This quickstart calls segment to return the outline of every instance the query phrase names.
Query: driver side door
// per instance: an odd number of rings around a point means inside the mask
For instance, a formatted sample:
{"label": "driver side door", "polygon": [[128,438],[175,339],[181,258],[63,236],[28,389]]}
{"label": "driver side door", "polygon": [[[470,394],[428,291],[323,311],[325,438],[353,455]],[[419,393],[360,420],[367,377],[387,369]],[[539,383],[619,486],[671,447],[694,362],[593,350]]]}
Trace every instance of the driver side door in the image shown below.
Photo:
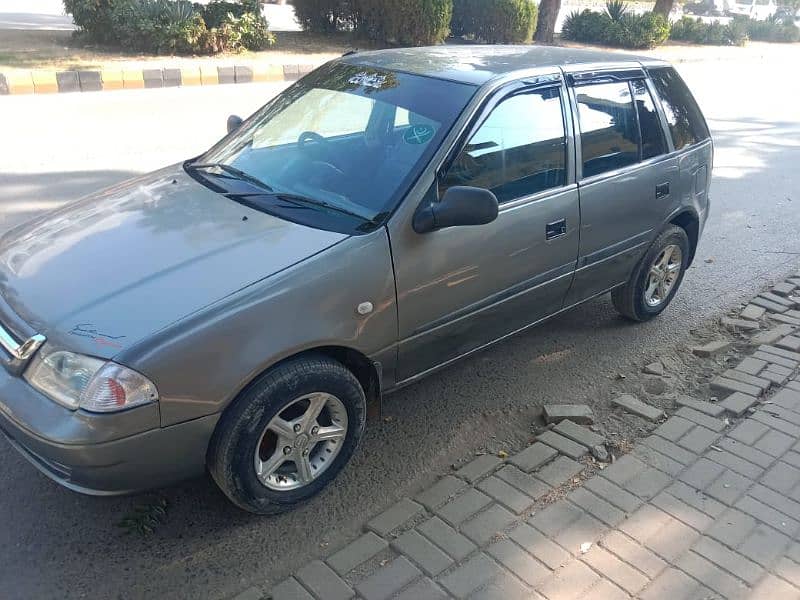
{"label": "driver side door", "polygon": [[499,198],[499,218],[487,225],[446,228],[423,234],[416,234],[408,221],[390,225],[398,297],[399,327],[398,382],[408,381],[529,325],[561,309],[574,272],[578,248],[579,213],[578,194],[574,178],[572,129],[563,82],[555,76],[549,85],[533,87],[518,83],[497,93],[476,118],[453,157],[452,164],[444,170],[426,200],[436,202],[448,187],[465,185],[489,189]]}

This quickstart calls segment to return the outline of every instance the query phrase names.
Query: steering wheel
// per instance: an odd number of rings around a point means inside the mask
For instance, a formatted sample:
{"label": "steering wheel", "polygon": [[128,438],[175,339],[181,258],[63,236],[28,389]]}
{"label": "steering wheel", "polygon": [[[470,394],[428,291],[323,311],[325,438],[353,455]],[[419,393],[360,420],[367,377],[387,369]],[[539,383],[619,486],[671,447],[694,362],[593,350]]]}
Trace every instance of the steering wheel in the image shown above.
{"label": "steering wheel", "polygon": [[311,131],[305,131],[300,134],[298,141],[298,145],[302,150],[306,150],[309,144],[310,143],[315,144],[319,144],[320,146],[324,146],[328,144],[328,140],[323,136],[315,132]]}
{"label": "steering wheel", "polygon": [[313,165],[321,169],[323,173],[327,172],[331,176],[337,178],[342,177],[346,178],[345,172],[329,159],[327,153],[329,142],[327,138],[313,131],[305,131],[298,137],[298,144],[300,149],[309,153]]}

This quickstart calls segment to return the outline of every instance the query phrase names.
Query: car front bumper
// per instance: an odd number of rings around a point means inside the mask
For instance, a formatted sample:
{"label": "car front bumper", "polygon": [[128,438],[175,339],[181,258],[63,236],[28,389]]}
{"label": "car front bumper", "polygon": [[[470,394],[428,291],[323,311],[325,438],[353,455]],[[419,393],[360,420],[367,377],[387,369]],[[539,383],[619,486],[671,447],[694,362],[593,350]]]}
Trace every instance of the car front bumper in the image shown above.
{"label": "car front bumper", "polygon": [[[58,483],[74,491],[94,495],[118,495],[162,487],[202,474],[205,468],[206,449],[219,415],[212,415],[164,428],[157,426],[158,405],[136,408],[122,413],[99,415],[70,410],[55,403],[35,390],[22,379],[9,374],[5,369],[0,368],[0,430],[16,449],[43,473]],[[144,430],[140,428],[152,423],[154,414],[156,426]],[[138,432],[129,435],[131,429]]]}

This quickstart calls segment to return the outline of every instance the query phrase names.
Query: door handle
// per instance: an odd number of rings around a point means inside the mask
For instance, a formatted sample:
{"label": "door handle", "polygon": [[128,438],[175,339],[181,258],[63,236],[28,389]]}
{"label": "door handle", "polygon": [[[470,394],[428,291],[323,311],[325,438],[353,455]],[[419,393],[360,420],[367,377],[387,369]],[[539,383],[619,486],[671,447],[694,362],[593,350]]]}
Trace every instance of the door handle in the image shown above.
{"label": "door handle", "polygon": [[566,235],[567,231],[566,219],[562,219],[551,223],[546,224],[546,240],[549,240]]}
{"label": "door handle", "polygon": [[656,185],[655,190],[655,198],[658,199],[664,198],[670,195],[670,186],[669,182]]}

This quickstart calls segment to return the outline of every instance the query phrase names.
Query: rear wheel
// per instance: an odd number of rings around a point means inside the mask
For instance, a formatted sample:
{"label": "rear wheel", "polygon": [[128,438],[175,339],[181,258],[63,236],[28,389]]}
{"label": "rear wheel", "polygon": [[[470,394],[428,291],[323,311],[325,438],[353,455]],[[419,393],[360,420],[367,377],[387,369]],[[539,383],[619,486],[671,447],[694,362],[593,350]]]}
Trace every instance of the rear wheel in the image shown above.
{"label": "rear wheel", "polygon": [[276,514],[293,508],[320,492],[346,465],[356,448],[364,432],[366,399],[364,392],[355,376],[341,364],[324,356],[316,355],[296,359],[283,363],[254,382],[226,411],[217,427],[208,451],[208,469],[221,490],[239,507],[258,514]]}
{"label": "rear wheel", "polygon": [[635,321],[646,321],[660,314],[671,302],[681,283],[687,266],[690,253],[689,239],[685,231],[677,226],[671,226],[660,234],[634,270],[628,282],[624,285],[612,291],[612,300],[616,309],[624,316]]}

